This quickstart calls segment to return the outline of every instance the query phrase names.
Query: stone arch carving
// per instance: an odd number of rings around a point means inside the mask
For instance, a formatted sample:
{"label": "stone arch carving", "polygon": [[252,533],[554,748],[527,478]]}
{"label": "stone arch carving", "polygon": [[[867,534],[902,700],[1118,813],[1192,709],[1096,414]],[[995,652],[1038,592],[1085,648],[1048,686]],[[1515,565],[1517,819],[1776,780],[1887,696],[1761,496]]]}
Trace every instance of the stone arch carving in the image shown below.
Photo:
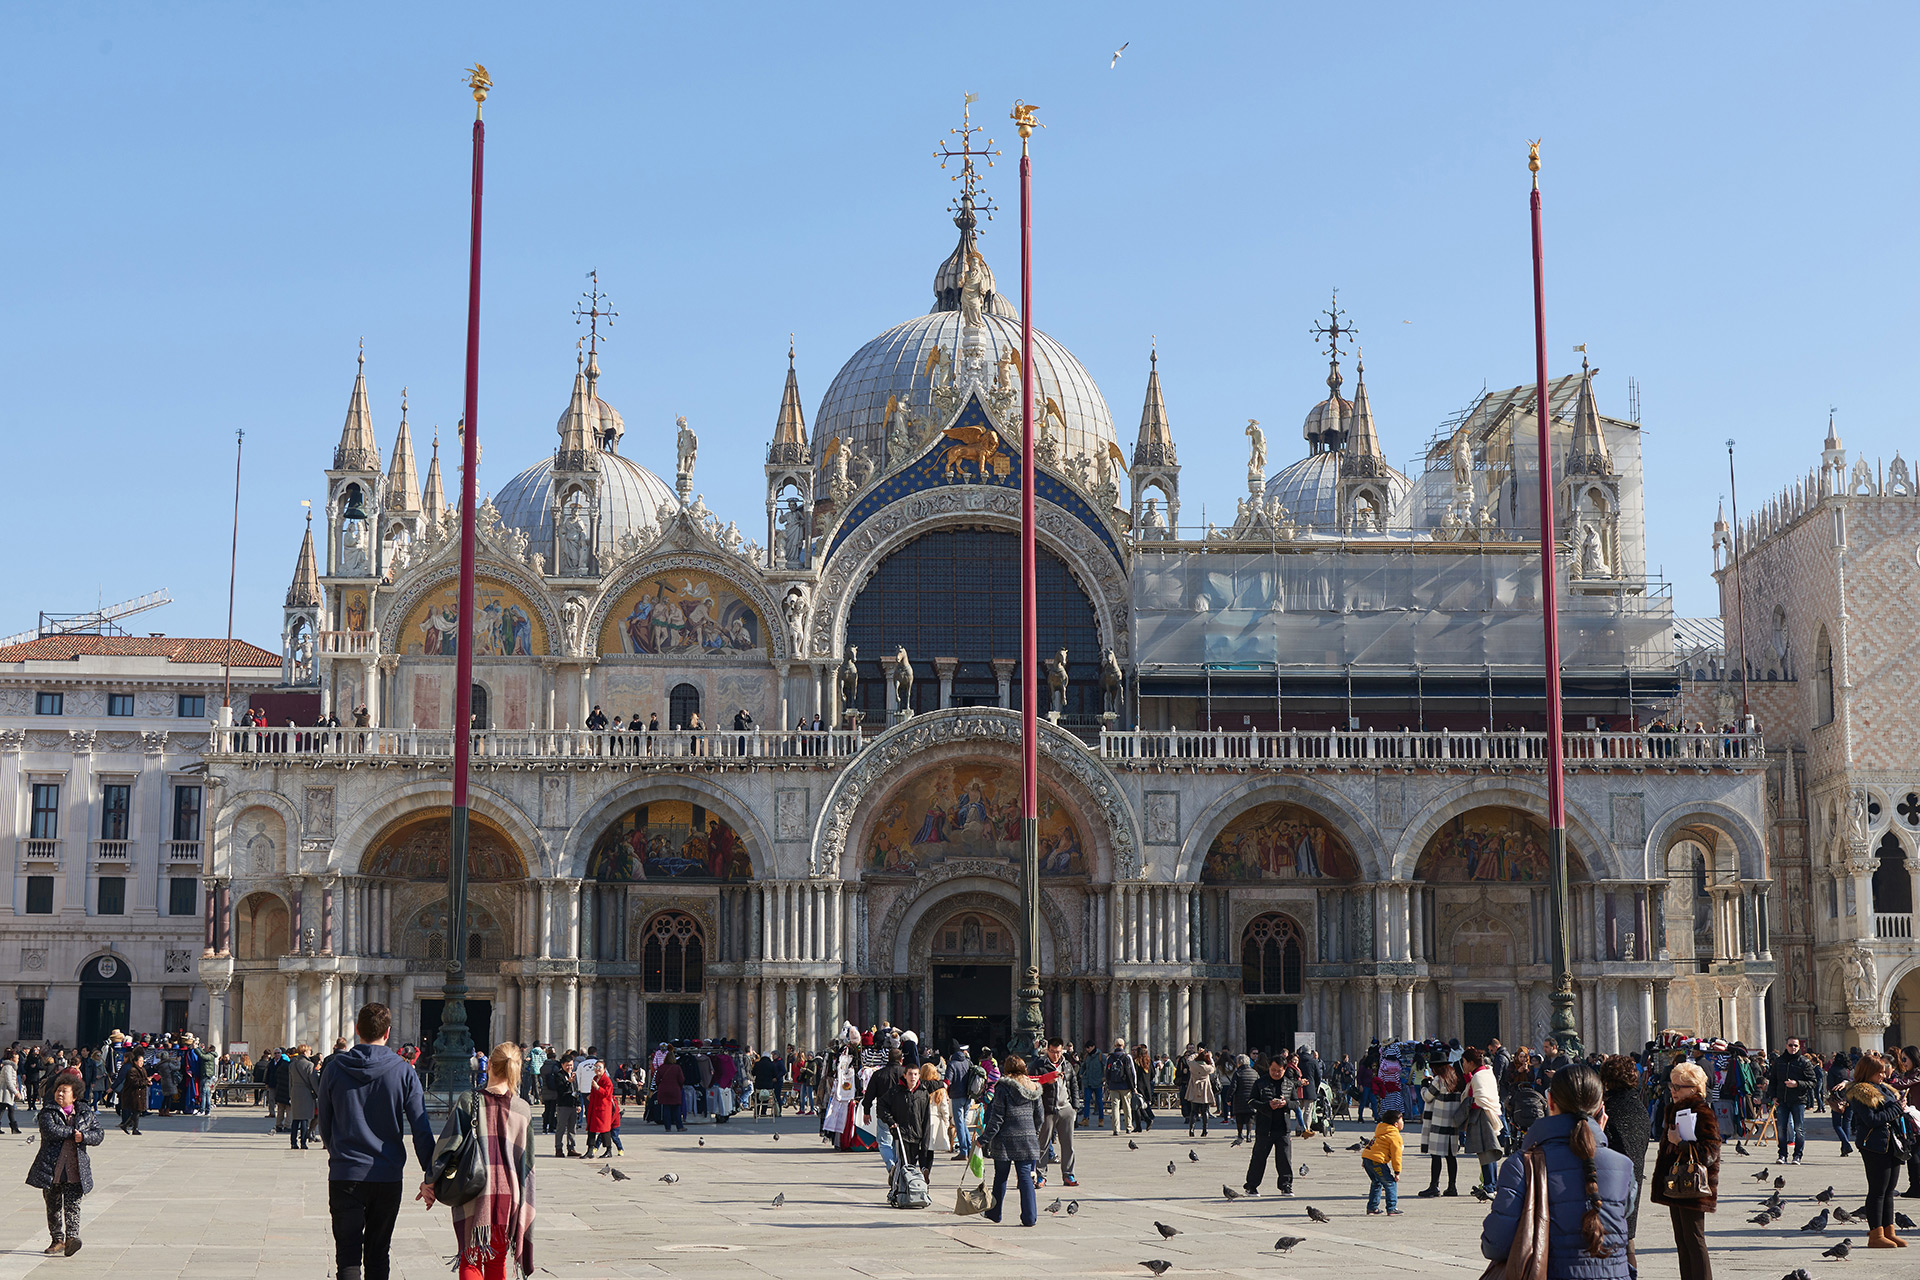
{"label": "stone arch carving", "polygon": [[[1442,961],[1457,966],[1472,966],[1483,969],[1514,966],[1519,956],[1519,942],[1508,922],[1485,910],[1477,909],[1459,919],[1447,936],[1445,950],[1439,953]],[[1501,954],[1492,956],[1491,951],[1498,944]],[[1504,940],[1498,942],[1483,939]]]}
{"label": "stone arch carving", "polygon": [[[398,632],[423,597],[459,577],[458,564],[451,564],[421,573],[406,585],[387,606],[379,624],[382,653],[403,653],[405,644]],[[476,565],[477,575],[497,578],[510,584],[539,612],[546,629],[548,649],[556,653],[562,649],[560,641],[565,633],[545,585],[517,563],[483,556]]]}
{"label": "stone arch carving", "polygon": [[1652,878],[1663,878],[1666,873],[1666,859],[1671,846],[1681,838],[1688,828],[1705,827],[1725,838],[1737,854],[1739,874],[1742,879],[1767,879],[1765,848],[1762,837],[1749,818],[1729,806],[1714,801],[1695,801],[1670,809],[1651,825],[1644,848],[1646,874]]}
{"label": "stone arch carving", "polygon": [[[271,960],[287,953],[294,944],[291,934],[291,907],[287,896],[275,888],[253,887],[240,894],[233,906],[234,914],[232,952],[237,961],[245,962]],[[265,941],[258,934],[261,923],[259,909],[243,916],[243,907],[257,899],[264,899],[269,908],[278,912],[281,929],[280,945],[276,951],[271,945],[271,932]],[[271,927],[272,919],[270,915],[266,923]]]}
{"label": "stone arch carving", "polygon": [[1242,814],[1265,803],[1282,802],[1297,804],[1323,818],[1341,837],[1353,853],[1363,882],[1388,879],[1388,868],[1379,867],[1375,851],[1387,849],[1387,842],[1368,816],[1342,794],[1305,783],[1252,778],[1225,792],[1196,818],[1178,852],[1172,879],[1193,884],[1199,880],[1208,850],[1221,831]]}
{"label": "stone arch carving", "polygon": [[[898,897],[879,926],[870,954],[877,963],[891,963],[894,971],[924,974],[928,971],[931,932],[955,912],[970,910],[988,911],[1003,918],[1016,932],[1019,915],[1018,871],[1008,864],[983,860],[941,865],[916,884],[912,892]],[[1073,946],[1074,930],[1054,896],[1042,890],[1040,906],[1045,927],[1040,940],[1039,963],[1043,974],[1067,975],[1078,972]]]}
{"label": "stone arch carving", "polygon": [[[1545,783],[1510,776],[1467,781],[1443,791],[1411,815],[1395,848],[1390,866],[1392,880],[1412,879],[1421,855],[1442,826],[1456,816],[1480,807],[1502,806],[1523,811],[1545,825],[1547,810]],[[1610,841],[1601,835],[1600,829],[1582,807],[1569,800],[1566,807],[1568,842],[1594,880],[1628,878]]]}
{"label": "stone arch carving", "polygon": [[718,779],[689,774],[675,776],[672,782],[642,777],[597,799],[568,830],[561,844],[559,859],[563,876],[586,878],[594,844],[611,822],[635,805],[652,799],[690,801],[714,812],[749,841],[748,853],[755,880],[775,878],[771,838],[753,806]]}
{"label": "stone arch carving", "polygon": [[[816,877],[857,878],[857,868],[847,862],[857,820],[866,818],[880,788],[893,781],[902,770],[920,765],[928,751],[955,744],[984,744],[1003,750],[1016,749],[1021,739],[1021,713],[999,708],[953,708],[916,716],[882,733],[837,777],[822,802],[814,830],[812,874]],[[1107,858],[1113,880],[1136,879],[1142,874],[1138,856],[1139,842],[1131,807],[1123,802],[1119,785],[1102,763],[1076,737],[1042,720],[1039,753],[1047,781],[1089,818],[1098,818],[1087,833]]]}
{"label": "stone arch carving", "polygon": [[104,957],[111,957],[118,963],[120,970],[111,981],[118,982],[123,980],[131,984],[139,981],[135,968],[128,956],[110,947],[100,947],[88,953],[73,970],[74,981],[81,981],[87,969],[96,961]]}
{"label": "stone arch carving", "polygon": [[[970,527],[1019,532],[1019,491],[994,487],[952,486],[914,493],[874,513],[839,546],[827,564],[815,598],[822,602],[814,611],[810,646],[816,655],[837,655],[844,651],[846,628],[853,602],[883,560],[913,539],[940,528]],[[1036,498],[1036,538],[1061,558],[1093,603],[1103,646],[1112,648],[1123,665],[1131,658],[1128,610],[1131,585],[1125,569],[1086,526],[1058,505]]]}
{"label": "stone arch carving", "polygon": [[[326,869],[341,873],[356,873],[372,840],[410,812],[451,805],[452,789],[450,780],[429,779],[399,787],[361,806],[340,823]],[[516,803],[496,791],[472,784],[469,793],[470,809],[493,823],[511,839],[532,875],[553,874],[546,869],[552,860],[541,831]]]}
{"label": "stone arch carving", "polygon": [[296,847],[302,829],[298,810],[287,797],[272,791],[252,789],[239,792],[223,800],[213,823],[214,847],[213,870],[216,875],[247,876],[256,874],[235,861],[235,825],[243,815],[256,808],[270,809],[278,815],[282,824],[282,871],[291,870],[291,850]]}
{"label": "stone arch carving", "polygon": [[[769,654],[775,662],[795,659],[784,612],[763,581],[737,557],[694,551],[667,551],[646,556],[627,565],[609,579],[591,604],[584,633],[586,645],[595,649],[612,607],[640,580],[664,572],[687,570],[724,581],[759,611]],[[609,654],[610,659],[631,655]]]}

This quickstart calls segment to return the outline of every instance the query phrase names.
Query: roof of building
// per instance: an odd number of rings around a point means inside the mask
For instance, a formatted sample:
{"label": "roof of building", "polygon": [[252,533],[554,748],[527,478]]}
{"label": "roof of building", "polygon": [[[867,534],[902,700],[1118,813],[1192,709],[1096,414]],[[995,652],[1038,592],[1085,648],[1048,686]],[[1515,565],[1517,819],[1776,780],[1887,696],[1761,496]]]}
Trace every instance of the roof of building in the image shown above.
{"label": "roof of building", "polygon": [[[0,648],[0,663],[31,661],[76,661],[85,656],[124,657],[162,657],[175,664],[222,665],[229,642],[222,638],[108,636],[93,634],[55,634]],[[232,643],[232,665],[240,667],[281,667],[281,655],[237,639]]]}
{"label": "roof of building", "polygon": [[1725,646],[1723,620],[1718,617],[1677,617],[1673,619],[1675,652],[1689,657],[1699,653],[1715,653],[1723,651]]}

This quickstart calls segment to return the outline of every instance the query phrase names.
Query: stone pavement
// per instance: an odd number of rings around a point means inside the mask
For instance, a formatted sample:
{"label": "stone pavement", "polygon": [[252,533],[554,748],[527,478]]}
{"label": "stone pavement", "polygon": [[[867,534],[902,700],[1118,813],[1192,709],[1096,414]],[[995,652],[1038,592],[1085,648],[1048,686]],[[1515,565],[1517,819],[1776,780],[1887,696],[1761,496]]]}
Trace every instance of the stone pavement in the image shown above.
{"label": "stone pavement", "polygon": [[[1402,1218],[1366,1217],[1359,1157],[1344,1150],[1363,1130],[1349,1125],[1333,1138],[1337,1155],[1324,1155],[1318,1139],[1295,1142],[1297,1199],[1223,1200],[1220,1184],[1242,1185],[1249,1147],[1231,1148],[1232,1131],[1189,1142],[1184,1128],[1164,1121],[1131,1152],[1125,1140],[1081,1130],[1077,1192],[1050,1181],[1040,1202],[1077,1194],[1079,1214],[1042,1215],[1038,1228],[1021,1229],[1012,1203],[1004,1226],[951,1215],[959,1164],[936,1162],[933,1209],[889,1211],[878,1156],[829,1153],[812,1138],[810,1118],[789,1117],[779,1125],[743,1120],[664,1138],[657,1129],[626,1130],[625,1183],[595,1174],[601,1162],[542,1159],[538,1165],[537,1271],[567,1280],[607,1277],[867,1277],[1146,1276],[1140,1260],[1169,1259],[1173,1275],[1328,1277],[1361,1274],[1477,1278],[1480,1206],[1470,1198],[1419,1200],[1426,1162],[1408,1161]],[[22,1184],[37,1139],[12,1136],[15,1175],[0,1194],[0,1278],[107,1277],[125,1280],[332,1277],[323,1153],[293,1153],[253,1109],[197,1120],[150,1118],[138,1140],[111,1129],[93,1158],[96,1190],[84,1203],[82,1252],[71,1259],[41,1257],[46,1238],[41,1195]],[[1835,1228],[1822,1239],[1796,1230],[1818,1210],[1809,1197],[1833,1183],[1838,1204],[1858,1208],[1865,1182],[1857,1156],[1843,1161],[1822,1115],[1806,1166],[1786,1170],[1788,1211],[1777,1226],[1763,1230],[1746,1224],[1763,1192],[1748,1176],[1772,1161],[1727,1154],[1720,1211],[1709,1220],[1716,1277],[1777,1278],[1802,1265],[1818,1280],[1841,1274],[1920,1276],[1917,1254],[1866,1253],[1864,1228]],[[453,1242],[448,1214],[408,1202],[396,1233],[394,1275],[409,1280],[446,1280]],[[1639,1240],[1640,1276],[1668,1280],[1678,1275],[1664,1211],[1649,1205]],[[1850,1234],[1858,1250],[1848,1266],[1821,1259],[1820,1250]],[[1308,1238],[1284,1259],[1271,1250],[1282,1233]],[[1308,1203],[1326,1210],[1333,1222],[1317,1227],[1304,1217]],[[1152,1230],[1156,1220],[1180,1229],[1171,1241]],[[682,1177],[674,1186],[655,1180],[667,1170]],[[1920,1200],[1899,1202],[1912,1217]]]}

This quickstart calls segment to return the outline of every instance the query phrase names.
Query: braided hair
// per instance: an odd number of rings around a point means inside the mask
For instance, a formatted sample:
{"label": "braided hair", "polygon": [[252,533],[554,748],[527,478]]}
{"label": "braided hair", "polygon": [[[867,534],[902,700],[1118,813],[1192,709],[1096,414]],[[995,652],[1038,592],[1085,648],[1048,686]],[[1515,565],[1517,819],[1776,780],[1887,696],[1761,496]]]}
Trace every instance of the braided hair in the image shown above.
{"label": "braided hair", "polygon": [[1611,1248],[1606,1245],[1600,1210],[1601,1203],[1596,1159],[1597,1141],[1589,1120],[1603,1104],[1604,1094],[1601,1077],[1590,1065],[1577,1062],[1554,1074],[1549,1087],[1549,1096],[1560,1114],[1573,1117],[1575,1121],[1569,1139],[1569,1147],[1583,1165],[1586,1207],[1582,1220],[1582,1234],[1586,1255],[1597,1258],[1611,1256]]}

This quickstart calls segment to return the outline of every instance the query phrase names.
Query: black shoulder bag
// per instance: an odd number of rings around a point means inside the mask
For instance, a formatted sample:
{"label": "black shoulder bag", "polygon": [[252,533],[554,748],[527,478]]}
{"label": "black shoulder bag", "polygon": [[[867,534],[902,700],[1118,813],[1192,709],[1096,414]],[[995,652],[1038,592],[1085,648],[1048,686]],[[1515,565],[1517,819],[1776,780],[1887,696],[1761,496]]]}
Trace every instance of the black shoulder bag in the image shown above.
{"label": "black shoulder bag", "polygon": [[477,1087],[467,1100],[467,1107],[456,1104],[452,1107],[434,1148],[432,1187],[435,1200],[457,1209],[485,1193],[488,1177],[488,1160],[481,1109],[484,1104]]}

